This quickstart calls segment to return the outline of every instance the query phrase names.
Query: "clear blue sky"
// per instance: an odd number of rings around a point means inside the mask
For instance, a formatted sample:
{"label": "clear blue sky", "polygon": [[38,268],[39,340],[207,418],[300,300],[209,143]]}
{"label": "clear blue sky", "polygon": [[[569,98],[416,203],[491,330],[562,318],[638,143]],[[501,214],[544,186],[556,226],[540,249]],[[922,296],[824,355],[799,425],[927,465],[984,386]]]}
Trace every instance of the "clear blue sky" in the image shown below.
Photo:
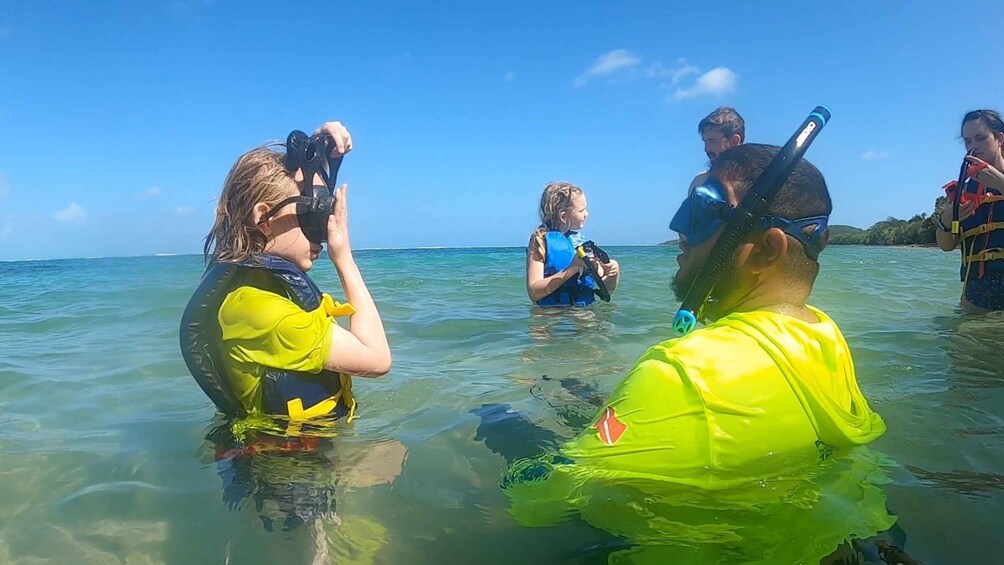
{"label": "clear blue sky", "polygon": [[836,206],[832,221],[865,227],[886,217],[929,212],[942,184],[955,176],[964,150],[958,137],[961,115],[972,107],[1001,107],[1000,4],[940,2],[757,3],[585,2],[469,2],[246,2],[181,0],[140,2],[7,2],[0,14],[0,260],[200,252],[222,181],[236,156],[257,144],[337,118],[348,125],[357,145],[341,169],[340,179],[350,184],[354,247],[523,245],[536,223],[536,206],[542,186],[551,179],[571,180],[586,189],[591,211],[586,234],[602,244],[648,244],[674,237],[667,225],[691,178],[706,165],[696,123],[718,105],[734,105],[747,120],[748,141],[782,144],[815,104],[829,104],[835,117],[806,155],[826,174]]}

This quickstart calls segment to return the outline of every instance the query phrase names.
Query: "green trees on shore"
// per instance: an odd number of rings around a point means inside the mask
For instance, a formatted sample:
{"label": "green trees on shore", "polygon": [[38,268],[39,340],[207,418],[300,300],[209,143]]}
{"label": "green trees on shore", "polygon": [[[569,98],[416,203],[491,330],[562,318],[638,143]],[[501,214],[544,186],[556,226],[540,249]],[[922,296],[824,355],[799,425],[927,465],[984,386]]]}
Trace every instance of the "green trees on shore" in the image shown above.
{"label": "green trees on shore", "polygon": [[831,226],[829,244],[834,245],[918,245],[935,244],[935,232],[937,221],[946,203],[946,199],[943,195],[935,201],[933,214],[918,214],[907,220],[890,217],[873,225],[867,229],[861,229],[850,226],[837,225]]}
{"label": "green trees on shore", "polygon": [[[936,199],[933,212],[929,215],[924,213],[916,215],[907,220],[890,217],[873,225],[866,229],[845,225],[830,225],[829,245],[936,245],[935,233],[937,222],[946,204],[947,198],[943,196]],[[676,245],[677,239],[662,242],[660,245]]]}

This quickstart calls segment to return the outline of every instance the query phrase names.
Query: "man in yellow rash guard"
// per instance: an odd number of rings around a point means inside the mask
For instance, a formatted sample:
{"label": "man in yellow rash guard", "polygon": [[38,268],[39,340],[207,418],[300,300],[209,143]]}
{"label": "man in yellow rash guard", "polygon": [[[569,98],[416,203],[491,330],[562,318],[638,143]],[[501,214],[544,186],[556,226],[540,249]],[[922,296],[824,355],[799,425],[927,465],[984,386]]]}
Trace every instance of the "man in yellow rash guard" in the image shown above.
{"label": "man in yellow rash guard", "polygon": [[757,466],[759,473],[786,468],[788,454],[819,458],[819,450],[871,443],[886,430],[882,418],[870,410],[857,385],[851,354],[837,326],[822,311],[807,308],[819,321],[813,322],[767,310],[732,313],[698,332],[654,346],[643,356],[612,395],[593,426],[569,443],[562,452],[576,462],[623,474],[667,476],[676,481],[711,487],[735,471]]}
{"label": "man in yellow rash guard", "polygon": [[305,311],[289,299],[274,292],[249,286],[240,286],[228,294],[221,305],[218,318],[222,332],[224,371],[238,400],[248,412],[263,412],[262,381],[264,367],[281,367],[285,370],[316,374],[322,370],[331,346],[333,318],[352,314],[351,306],[337,303],[327,294],[322,295],[321,304],[314,311]]}
{"label": "man in yellow rash guard", "polygon": [[[731,508],[706,501],[694,505],[695,493],[680,494],[678,488],[696,486],[703,492],[737,493],[733,488],[770,477],[790,478],[819,472],[821,462],[849,453],[849,448],[871,442],[886,432],[882,418],[871,410],[857,384],[851,353],[837,325],[825,314],[805,303],[819,270],[818,255],[827,241],[826,221],[832,207],[825,181],[815,166],[801,160],[770,206],[765,227],[746,238],[723,269],[705,310],[710,324],[685,336],[649,348],[615,390],[588,428],[562,447],[559,454],[514,462],[503,482],[517,520],[526,525],[543,525],[567,516],[569,503],[589,522],[629,540],[666,547],[675,544],[728,543],[731,534],[740,547],[756,519],[730,530],[724,523],[683,526],[679,508],[671,505],[664,516],[648,506],[677,498],[700,508]],[[713,164],[708,181],[687,198],[672,226],[681,232],[679,266],[673,285],[679,299],[689,289],[720,235],[726,219],[779,150],[774,146],[747,144],[727,150]],[[881,489],[852,486],[841,490],[868,499],[850,501],[851,513],[837,504],[828,521],[800,516],[802,533],[820,543],[796,558],[818,559],[833,551],[844,538],[870,536],[891,526],[895,520],[886,513]],[[783,496],[772,490],[773,504],[786,497],[800,507],[832,499],[837,478],[823,486],[809,482]],[[745,508],[770,507],[747,488],[738,495],[749,503]],[[846,463],[862,477],[874,478],[875,465]],[[614,494],[629,487],[642,489],[648,496],[622,496]],[[707,515],[707,520],[722,520],[721,512]]]}

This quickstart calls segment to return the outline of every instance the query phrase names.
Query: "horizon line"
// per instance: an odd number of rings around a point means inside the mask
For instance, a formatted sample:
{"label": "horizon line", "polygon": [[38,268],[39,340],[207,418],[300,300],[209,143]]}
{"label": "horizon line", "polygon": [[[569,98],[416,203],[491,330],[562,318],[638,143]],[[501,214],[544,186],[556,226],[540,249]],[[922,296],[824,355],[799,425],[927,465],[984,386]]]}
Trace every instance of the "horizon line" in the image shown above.
{"label": "horizon line", "polygon": [[[159,252],[150,254],[67,257],[14,259],[0,259],[0,263],[26,262],[84,260],[114,259],[160,257],[199,256],[203,253],[183,253]],[[419,250],[442,250],[465,249],[521,249],[526,247],[522,245],[484,245],[482,246],[426,246],[404,247],[362,247],[352,251],[396,251]],[[610,245],[607,247],[653,247],[662,246],[664,243],[638,243],[636,244],[622,244]]]}

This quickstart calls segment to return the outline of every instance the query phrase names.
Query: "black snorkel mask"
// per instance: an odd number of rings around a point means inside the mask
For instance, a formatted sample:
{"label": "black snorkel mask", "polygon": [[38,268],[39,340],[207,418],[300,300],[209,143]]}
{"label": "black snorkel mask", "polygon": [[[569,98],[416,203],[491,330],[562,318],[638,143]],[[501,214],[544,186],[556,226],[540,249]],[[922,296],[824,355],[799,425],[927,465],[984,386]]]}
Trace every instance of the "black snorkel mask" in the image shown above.
{"label": "black snorkel mask", "polygon": [[[338,171],[344,156],[330,157],[336,146],[332,138],[318,134],[308,137],[303,131],[293,130],[287,138],[284,162],[288,172],[294,173],[299,169],[303,174],[303,182],[300,195],[288,198],[278,203],[259,221],[259,225],[277,214],[280,209],[289,204],[296,203],[296,217],[299,226],[308,240],[314,243],[323,244],[327,239],[327,230],[328,218],[333,212]],[[323,185],[315,185],[315,175],[322,179]]]}
{"label": "black snorkel mask", "polygon": [[[790,229],[792,222],[781,224],[770,222],[764,224],[765,216],[772,202],[812,142],[832,116],[829,109],[824,106],[817,106],[810,114],[754,183],[738,206],[721,217],[724,227],[722,233],[687,293],[673,321],[673,330],[680,336],[686,335],[695,328],[698,320],[703,318],[703,310],[729,258],[748,235],[757,229],[780,227],[787,233],[794,235]],[[813,241],[806,245],[806,251],[818,253],[819,245]],[[810,221],[825,226],[825,218],[816,217],[796,221]],[[707,200],[712,204],[715,199],[709,196]],[[729,208],[722,197],[717,198]],[[673,219],[683,222],[683,217]],[[687,225],[692,223],[688,216]],[[705,239],[713,233],[707,233]]]}

